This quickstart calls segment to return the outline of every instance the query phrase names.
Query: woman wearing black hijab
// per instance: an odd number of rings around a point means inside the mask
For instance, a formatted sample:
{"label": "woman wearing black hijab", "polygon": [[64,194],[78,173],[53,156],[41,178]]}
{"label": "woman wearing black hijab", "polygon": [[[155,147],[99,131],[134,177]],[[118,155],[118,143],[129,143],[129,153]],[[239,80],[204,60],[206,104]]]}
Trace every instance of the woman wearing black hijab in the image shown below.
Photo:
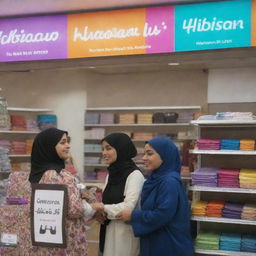
{"label": "woman wearing black hijab", "polygon": [[[76,180],[74,176],[64,169],[65,167],[65,161],[69,156],[70,147],[68,133],[64,131],[54,128],[49,128],[39,133],[36,137],[33,144],[31,158],[31,172],[29,178],[30,183],[51,184],[61,184],[67,185],[68,191],[68,213],[66,221],[67,249],[59,248],[35,247],[25,255],[43,255],[47,256],[66,255],[87,255],[87,247],[85,231],[86,219],[91,218],[95,212],[93,204],[89,205],[85,200],[82,200],[80,191],[77,187]],[[30,232],[30,228],[28,228],[28,232]],[[28,244],[26,248],[30,247]]]}
{"label": "woman wearing black hijab", "polygon": [[103,195],[104,211],[107,217],[103,225],[101,225],[100,236],[100,254],[106,256],[135,256],[139,255],[139,240],[134,237],[132,229],[130,225],[117,219],[116,216],[122,209],[134,209],[137,205],[140,195],[142,187],[144,182],[144,178],[138,167],[135,164],[132,159],[137,155],[137,151],[129,136],[123,133],[112,133],[104,138],[102,141],[103,152],[102,153],[104,161],[109,165],[108,168],[109,174],[106,180]]}

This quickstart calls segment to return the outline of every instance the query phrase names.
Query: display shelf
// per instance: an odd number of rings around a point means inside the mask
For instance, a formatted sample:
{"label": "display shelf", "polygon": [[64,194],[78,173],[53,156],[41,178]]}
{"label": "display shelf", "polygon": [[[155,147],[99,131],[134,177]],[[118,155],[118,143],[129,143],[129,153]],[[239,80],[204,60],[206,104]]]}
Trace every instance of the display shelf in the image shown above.
{"label": "display shelf", "polygon": [[94,107],[96,108],[92,107],[86,108],[86,111],[122,111],[130,110],[134,111],[145,110],[182,110],[201,110],[201,106],[147,106],[149,107],[144,106],[144,107],[139,106],[137,107]]}
{"label": "display shelf", "polygon": [[20,131],[16,130],[18,131],[14,130],[0,130],[0,133],[11,134],[37,134],[40,132],[38,131]]}
{"label": "display shelf", "polygon": [[191,126],[191,124],[189,123],[161,123],[143,124],[123,124],[115,123],[113,124],[85,124],[85,127],[178,127],[187,126]]}
{"label": "display shelf", "polygon": [[29,154],[11,154],[10,153],[9,158],[18,158],[27,157],[31,157],[31,155]]}
{"label": "display shelf", "polygon": [[199,216],[193,216],[192,215],[191,220],[203,222],[207,222],[224,223],[233,224],[250,225],[256,225],[256,221],[244,220],[240,219],[222,218],[215,217]]}
{"label": "display shelf", "polygon": [[255,256],[255,253],[245,252],[230,251],[216,250],[207,250],[199,249],[195,249],[195,252],[199,254],[212,255],[210,256],[214,255],[231,256]]}
{"label": "display shelf", "polygon": [[247,125],[251,126],[255,125],[256,127],[256,120],[193,120],[192,119],[191,124],[203,126],[228,126],[226,127],[234,126],[238,127],[239,126],[247,126]]}
{"label": "display shelf", "polygon": [[221,192],[228,193],[235,193],[252,194],[256,194],[256,189],[252,189],[238,188],[231,188],[215,187],[197,186],[190,186],[189,189],[191,191],[196,191],[201,192],[199,191],[206,192],[218,192],[223,193]]}
{"label": "display shelf", "polygon": [[252,156],[256,155],[256,151],[255,150],[253,151],[237,150],[201,150],[193,149],[195,150],[190,150],[189,153],[194,154],[212,155],[254,155]]}
{"label": "display shelf", "polygon": [[52,109],[42,108],[23,108],[11,107],[7,107],[7,110],[10,111],[25,112],[50,112],[54,111]]}

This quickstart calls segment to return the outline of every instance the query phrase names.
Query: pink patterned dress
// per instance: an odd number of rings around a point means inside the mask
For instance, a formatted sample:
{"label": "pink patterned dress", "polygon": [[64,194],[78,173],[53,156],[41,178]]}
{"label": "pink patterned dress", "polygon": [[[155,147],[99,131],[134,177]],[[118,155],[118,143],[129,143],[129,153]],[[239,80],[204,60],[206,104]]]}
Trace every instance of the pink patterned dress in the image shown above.
{"label": "pink patterned dress", "polygon": [[[83,201],[81,197],[80,191],[77,187],[75,177],[65,170],[62,170],[59,174],[53,170],[49,170],[44,173],[40,181],[40,184],[60,184],[67,185],[68,189],[68,213],[66,221],[67,248],[50,248],[38,246],[32,246],[31,242],[30,227],[30,205],[22,206],[15,206],[15,209],[19,208],[14,215],[20,218],[15,223],[14,231],[18,234],[19,240],[19,244],[14,253],[14,250],[6,249],[7,250],[5,255],[39,256],[87,256],[87,247],[85,226],[86,222],[85,219],[88,217],[83,205]],[[26,191],[27,199],[30,199],[31,191],[29,180],[27,182],[16,180],[13,187],[17,190],[17,185],[20,181],[24,187],[19,189]],[[12,194],[12,185],[9,183],[9,194]],[[9,230],[10,234],[13,230]],[[8,250],[10,253],[6,254]]]}

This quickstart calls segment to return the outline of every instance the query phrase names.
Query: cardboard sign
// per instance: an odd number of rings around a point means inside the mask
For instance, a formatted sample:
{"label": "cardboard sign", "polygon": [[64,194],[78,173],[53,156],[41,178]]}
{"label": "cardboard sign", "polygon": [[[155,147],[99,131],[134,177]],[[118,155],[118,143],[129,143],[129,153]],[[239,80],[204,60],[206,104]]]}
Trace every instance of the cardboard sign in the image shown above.
{"label": "cardboard sign", "polygon": [[65,220],[67,215],[68,199],[67,192],[67,188],[65,185],[49,184],[32,184],[31,212],[31,227],[32,245],[38,246],[53,247],[59,247],[66,248],[67,246],[65,227]]}

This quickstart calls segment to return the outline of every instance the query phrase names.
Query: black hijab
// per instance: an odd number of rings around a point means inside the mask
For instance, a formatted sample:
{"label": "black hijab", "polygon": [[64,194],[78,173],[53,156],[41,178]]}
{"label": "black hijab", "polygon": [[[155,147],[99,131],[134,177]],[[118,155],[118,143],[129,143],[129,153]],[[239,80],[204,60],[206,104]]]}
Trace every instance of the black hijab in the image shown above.
{"label": "black hijab", "polygon": [[[123,133],[112,133],[104,138],[101,142],[105,141],[116,150],[117,154],[117,160],[108,167],[109,175],[108,182],[102,196],[102,202],[105,204],[116,204],[124,201],[124,191],[127,178],[134,170],[139,170],[139,169],[131,158],[135,157],[137,154],[137,150],[129,136]],[[100,251],[103,252],[104,248],[106,227],[110,221],[108,220],[101,226],[100,235]]]}
{"label": "black hijab", "polygon": [[67,132],[54,128],[50,128],[41,132],[36,136],[32,146],[31,163],[31,170],[29,180],[32,183],[39,183],[39,182],[45,171],[50,170],[55,170],[59,173],[65,166],[64,160],[59,157],[56,151],[55,147],[61,139],[64,134],[68,134]]}

